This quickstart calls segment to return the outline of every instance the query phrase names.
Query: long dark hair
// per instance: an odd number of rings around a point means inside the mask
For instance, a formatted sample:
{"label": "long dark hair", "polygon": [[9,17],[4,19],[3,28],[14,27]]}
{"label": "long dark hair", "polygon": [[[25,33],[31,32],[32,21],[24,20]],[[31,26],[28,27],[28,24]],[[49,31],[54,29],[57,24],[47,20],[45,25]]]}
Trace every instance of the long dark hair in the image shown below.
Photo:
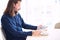
{"label": "long dark hair", "polygon": [[18,1],[22,1],[20,0],[9,0],[7,6],[7,7],[4,12],[4,14],[12,14],[13,12],[13,2],[15,5]]}

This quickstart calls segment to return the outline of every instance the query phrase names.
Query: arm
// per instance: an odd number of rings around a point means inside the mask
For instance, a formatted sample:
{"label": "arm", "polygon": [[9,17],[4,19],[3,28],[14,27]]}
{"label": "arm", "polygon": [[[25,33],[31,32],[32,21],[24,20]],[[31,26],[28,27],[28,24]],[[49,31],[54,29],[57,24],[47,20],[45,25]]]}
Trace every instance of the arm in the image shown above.
{"label": "arm", "polygon": [[[16,26],[7,18],[5,18],[5,17],[1,19],[2,25],[6,27],[4,28],[11,34],[16,37],[25,37],[33,35],[32,34],[32,32],[30,31],[28,32],[18,31]],[[20,29],[21,29],[21,28],[20,27]]]}
{"label": "arm", "polygon": [[17,15],[21,18],[22,22],[22,27],[26,29],[30,29],[35,30],[37,29],[37,26],[33,26],[25,23],[24,22],[20,15],[20,14]]}
{"label": "arm", "polygon": [[30,29],[35,30],[37,29],[37,26],[30,25],[23,22],[22,25],[23,23],[22,27],[26,29]]}

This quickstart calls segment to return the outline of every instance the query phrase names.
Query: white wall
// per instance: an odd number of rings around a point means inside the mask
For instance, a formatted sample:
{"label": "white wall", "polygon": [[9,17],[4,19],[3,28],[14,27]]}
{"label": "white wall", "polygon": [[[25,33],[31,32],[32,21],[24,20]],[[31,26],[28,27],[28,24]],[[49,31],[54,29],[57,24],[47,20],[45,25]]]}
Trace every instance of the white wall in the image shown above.
{"label": "white wall", "polygon": [[60,22],[60,10],[59,12],[60,8],[60,1],[58,0],[22,0],[22,10],[20,12],[22,16],[23,17],[25,22],[33,25],[37,25],[41,24],[49,26],[52,25],[54,25],[58,22]]}

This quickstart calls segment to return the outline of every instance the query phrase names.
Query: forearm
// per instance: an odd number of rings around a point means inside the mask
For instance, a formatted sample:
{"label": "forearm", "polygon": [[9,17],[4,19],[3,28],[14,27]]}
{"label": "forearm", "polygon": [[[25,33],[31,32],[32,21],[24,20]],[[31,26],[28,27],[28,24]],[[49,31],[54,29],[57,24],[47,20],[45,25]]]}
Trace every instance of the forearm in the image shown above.
{"label": "forearm", "polygon": [[36,30],[37,28],[37,26],[29,25],[30,24],[25,24],[24,23],[23,28],[28,29]]}

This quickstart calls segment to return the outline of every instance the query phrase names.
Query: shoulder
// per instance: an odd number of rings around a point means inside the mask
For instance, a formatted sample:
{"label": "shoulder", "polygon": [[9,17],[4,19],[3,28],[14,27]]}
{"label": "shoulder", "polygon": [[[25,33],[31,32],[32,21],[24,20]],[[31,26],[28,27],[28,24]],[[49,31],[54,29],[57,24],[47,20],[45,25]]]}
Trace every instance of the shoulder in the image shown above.
{"label": "shoulder", "polygon": [[8,17],[6,15],[2,15],[1,19],[6,19]]}
{"label": "shoulder", "polygon": [[9,17],[7,15],[3,14],[1,18],[1,21],[5,21],[9,20]]}

